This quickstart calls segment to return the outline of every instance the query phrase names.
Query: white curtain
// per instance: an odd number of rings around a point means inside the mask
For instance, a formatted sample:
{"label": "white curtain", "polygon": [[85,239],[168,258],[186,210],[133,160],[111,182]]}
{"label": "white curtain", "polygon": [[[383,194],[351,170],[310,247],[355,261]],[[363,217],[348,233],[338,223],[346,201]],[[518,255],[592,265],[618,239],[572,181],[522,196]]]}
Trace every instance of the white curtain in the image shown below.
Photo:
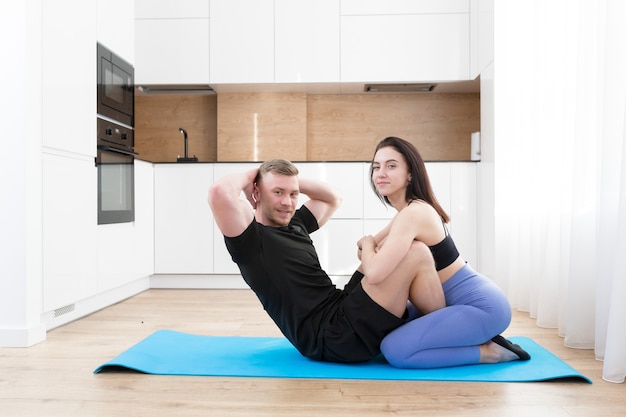
{"label": "white curtain", "polygon": [[603,379],[612,382],[624,382],[626,371],[626,13],[626,0],[557,0],[495,1],[494,8],[495,198],[496,230],[496,276],[504,279],[513,306],[534,316],[539,326],[557,328],[567,347],[595,349],[596,358],[603,360]]}

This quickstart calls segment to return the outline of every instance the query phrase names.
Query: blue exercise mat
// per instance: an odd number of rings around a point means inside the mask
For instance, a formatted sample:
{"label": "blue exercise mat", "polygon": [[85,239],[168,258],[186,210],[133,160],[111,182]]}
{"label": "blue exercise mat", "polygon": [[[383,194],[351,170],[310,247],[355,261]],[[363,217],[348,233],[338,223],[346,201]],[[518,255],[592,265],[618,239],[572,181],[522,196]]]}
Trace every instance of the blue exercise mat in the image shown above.
{"label": "blue exercise mat", "polygon": [[369,362],[357,364],[340,364],[312,361],[302,356],[285,338],[267,337],[233,337],[196,335],[167,330],[159,330],[114,358],[95,369],[94,373],[110,370],[126,369],[149,374],[166,375],[292,378],[320,378],[343,379],[456,381],[507,382],[529,382],[568,378],[578,378],[591,384],[590,379],[580,374],[557,357],[527,337],[514,337],[508,338],[523,347],[532,357],[528,362],[516,361],[499,364],[477,365],[421,370],[393,368],[380,356]]}

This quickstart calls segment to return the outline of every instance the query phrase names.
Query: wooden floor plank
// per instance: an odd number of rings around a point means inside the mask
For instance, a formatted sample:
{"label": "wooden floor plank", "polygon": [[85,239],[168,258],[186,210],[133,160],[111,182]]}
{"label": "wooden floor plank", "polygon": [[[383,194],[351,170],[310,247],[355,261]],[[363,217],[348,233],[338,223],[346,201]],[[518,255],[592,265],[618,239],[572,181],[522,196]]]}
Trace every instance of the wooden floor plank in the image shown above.
{"label": "wooden floor plank", "polygon": [[593,351],[566,348],[554,329],[540,329],[526,313],[514,312],[513,321],[505,335],[530,337],[593,380],[593,384],[570,381],[531,383],[476,383],[413,381],[377,381],[157,376],[124,372],[93,375],[95,368],[159,329],[169,329],[200,334],[256,336],[281,336],[250,290],[176,290],[152,289],[108,308],[49,332],[46,341],[29,348],[0,348],[0,416],[20,417],[93,416],[247,416],[372,416],[391,415],[404,416],[542,416],[626,416],[626,385],[606,383],[601,379],[602,363],[594,359]]}

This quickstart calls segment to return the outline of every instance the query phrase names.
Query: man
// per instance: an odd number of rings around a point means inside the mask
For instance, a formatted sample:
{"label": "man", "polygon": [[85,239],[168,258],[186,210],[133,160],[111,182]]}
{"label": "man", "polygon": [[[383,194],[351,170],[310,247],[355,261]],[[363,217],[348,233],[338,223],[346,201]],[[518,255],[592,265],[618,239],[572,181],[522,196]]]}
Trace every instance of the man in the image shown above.
{"label": "man", "polygon": [[[298,170],[290,161],[275,159],[263,163],[259,168],[226,176],[216,181],[209,191],[208,201],[232,258],[238,265],[244,280],[256,294],[264,308],[286,337],[303,355],[312,359],[335,362],[357,362],[369,360],[380,353],[380,342],[389,332],[406,322],[406,305],[411,288],[434,288],[432,296],[437,308],[443,307],[443,296],[430,251],[423,243],[415,242],[399,266],[383,281],[372,284],[357,270],[343,290],[337,289],[321,266],[309,234],[323,226],[340,205],[341,198],[334,188],[317,180],[298,178]],[[300,193],[309,198],[300,209],[296,209]],[[240,197],[242,190],[250,204]]]}

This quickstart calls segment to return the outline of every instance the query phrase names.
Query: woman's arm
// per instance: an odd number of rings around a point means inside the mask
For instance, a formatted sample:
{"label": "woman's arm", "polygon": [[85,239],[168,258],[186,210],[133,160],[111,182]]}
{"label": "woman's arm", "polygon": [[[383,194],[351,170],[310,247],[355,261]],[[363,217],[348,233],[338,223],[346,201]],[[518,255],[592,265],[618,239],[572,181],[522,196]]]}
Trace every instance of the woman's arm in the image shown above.
{"label": "woman's arm", "polygon": [[361,250],[361,271],[370,284],[374,285],[383,281],[400,263],[407,254],[411,245],[418,235],[418,232],[422,226],[422,222],[420,216],[421,210],[416,207],[406,208],[398,213],[392,221],[382,230],[375,236],[365,236],[359,241],[358,245]]}
{"label": "woman's arm", "polygon": [[376,243],[379,248],[381,247],[385,239],[389,234],[393,220],[391,220],[384,228],[375,235],[374,236]]}

